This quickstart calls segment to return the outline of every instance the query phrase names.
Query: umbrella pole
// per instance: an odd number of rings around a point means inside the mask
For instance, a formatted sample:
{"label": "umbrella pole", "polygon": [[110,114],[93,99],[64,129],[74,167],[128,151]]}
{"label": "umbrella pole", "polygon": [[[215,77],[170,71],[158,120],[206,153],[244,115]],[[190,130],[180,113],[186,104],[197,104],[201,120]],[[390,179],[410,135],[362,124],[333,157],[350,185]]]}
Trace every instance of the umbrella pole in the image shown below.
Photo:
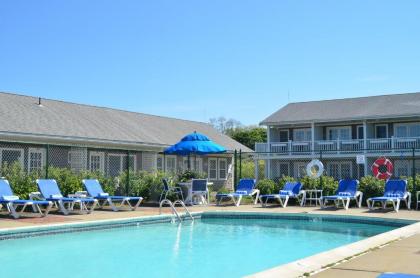
{"label": "umbrella pole", "polygon": [[188,155],[188,170],[191,170],[190,159],[190,155]]}

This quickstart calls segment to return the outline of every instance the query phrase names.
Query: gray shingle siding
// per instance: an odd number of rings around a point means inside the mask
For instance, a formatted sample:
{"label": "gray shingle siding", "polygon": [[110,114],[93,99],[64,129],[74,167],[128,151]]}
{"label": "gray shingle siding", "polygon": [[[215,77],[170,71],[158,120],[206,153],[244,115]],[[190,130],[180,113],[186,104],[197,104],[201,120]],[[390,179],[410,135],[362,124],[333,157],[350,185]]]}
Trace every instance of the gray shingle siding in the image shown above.
{"label": "gray shingle siding", "polygon": [[101,141],[105,147],[111,147],[121,143],[141,146],[146,145],[162,149],[167,146],[175,143],[186,134],[196,131],[205,134],[214,141],[230,150],[241,149],[245,151],[251,151],[250,149],[227,136],[220,133],[210,125],[205,123],[124,111],[115,109],[91,106],[46,99],[42,99],[42,105],[38,106],[38,98],[7,93],[0,93],[0,133],[19,136],[48,137],[57,142],[64,140],[76,140],[78,144],[89,140],[93,142]]}
{"label": "gray shingle siding", "polygon": [[420,116],[420,93],[408,93],[406,94],[400,94],[365,97],[342,99],[293,103],[288,104],[271,115],[261,122],[262,125],[274,125],[303,123],[316,122],[332,122],[371,119],[381,119]]}

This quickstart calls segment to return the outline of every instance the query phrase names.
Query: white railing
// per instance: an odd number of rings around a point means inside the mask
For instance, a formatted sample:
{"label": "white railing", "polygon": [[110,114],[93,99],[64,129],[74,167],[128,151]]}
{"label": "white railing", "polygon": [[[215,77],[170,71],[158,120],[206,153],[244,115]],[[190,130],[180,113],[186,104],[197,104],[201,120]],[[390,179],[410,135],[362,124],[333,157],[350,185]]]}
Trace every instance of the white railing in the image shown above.
{"label": "white railing", "polygon": [[420,149],[420,137],[405,137],[403,138],[394,137],[390,138],[375,138],[361,139],[339,140],[322,140],[314,141],[314,145],[312,149],[312,141],[295,141],[281,142],[259,143],[255,143],[255,152],[267,152],[288,155],[306,154],[312,151],[330,153],[341,153],[366,152],[391,151],[405,149],[414,149],[412,148]]}

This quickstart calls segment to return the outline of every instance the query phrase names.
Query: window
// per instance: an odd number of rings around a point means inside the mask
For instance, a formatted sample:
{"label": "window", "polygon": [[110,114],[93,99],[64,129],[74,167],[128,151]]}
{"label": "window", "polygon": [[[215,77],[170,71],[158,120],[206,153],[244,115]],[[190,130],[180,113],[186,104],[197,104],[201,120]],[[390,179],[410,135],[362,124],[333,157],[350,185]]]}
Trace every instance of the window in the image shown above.
{"label": "window", "polygon": [[165,170],[166,172],[170,172],[175,173],[177,170],[176,160],[176,156],[170,155],[169,155],[165,157],[166,164],[166,168]]}
{"label": "window", "polygon": [[272,163],[272,169],[271,178],[280,178],[284,175],[285,176],[289,176],[289,163],[287,162],[282,162],[278,160],[273,160]]}
{"label": "window", "polygon": [[293,130],[293,140],[296,141],[311,141],[312,139],[312,132],[310,128],[306,128],[304,129],[297,129]]}
{"label": "window", "polygon": [[86,169],[87,150],[83,148],[72,148],[68,153],[68,162],[70,166],[71,169],[78,172]]}
{"label": "window", "polygon": [[141,158],[142,164],[141,166],[144,171],[152,172],[156,170],[157,168],[157,153],[153,152],[142,152],[141,154]]}
{"label": "window", "polygon": [[39,171],[43,169],[45,162],[45,150],[40,148],[29,148],[28,159],[28,172]]}
{"label": "window", "polygon": [[388,125],[386,124],[382,124],[380,125],[376,125],[375,128],[375,132],[376,138],[388,138]]}
{"label": "window", "polygon": [[6,165],[11,165],[15,163],[19,163],[22,168],[24,167],[24,156],[23,149],[7,148],[2,148],[4,149],[0,149],[0,157],[1,165],[8,164]]}
{"label": "window", "polygon": [[[395,160],[394,165],[394,177],[398,178],[403,177],[411,177],[413,168],[412,170],[413,164],[412,166],[412,161],[408,160]],[[416,173],[420,172],[420,161],[416,159],[415,168]]]}
{"label": "window", "polygon": [[[197,172],[202,172],[202,158],[192,157],[190,157],[190,170]],[[183,170],[188,170],[188,157],[183,157]]]}
{"label": "window", "polygon": [[295,177],[300,178],[304,177],[305,175],[306,177],[306,168],[307,164],[304,162],[299,162],[295,163]]}
{"label": "window", "polygon": [[394,176],[397,177],[406,177],[410,176],[411,172],[411,170],[410,168],[412,167],[409,162],[410,161],[398,160],[394,162]]}
{"label": "window", "polygon": [[[108,157],[108,174],[113,177],[117,176],[122,172],[126,170],[127,166],[126,167],[127,161],[127,155],[125,154],[109,154]],[[131,171],[135,169],[136,169],[136,159],[135,155],[130,155],[129,160],[129,167]]]}
{"label": "window", "polygon": [[289,131],[287,130],[280,130],[279,133],[279,141],[282,142],[288,142],[289,138]]}
{"label": "window", "polygon": [[164,161],[163,155],[158,155],[157,158],[157,164],[156,166],[158,171],[163,171],[164,169],[163,165],[164,166],[163,160]]}
{"label": "window", "polygon": [[90,152],[89,157],[89,167],[90,171],[96,171],[104,173],[104,153],[102,152]]}
{"label": "window", "polygon": [[407,123],[405,124],[395,124],[395,137],[420,137],[420,123]]}
{"label": "window", "polygon": [[225,159],[220,158],[218,161],[218,169],[219,174],[218,178],[221,180],[223,180],[227,179],[227,160]]}
{"label": "window", "polygon": [[364,139],[364,126],[359,125],[358,127],[357,125],[357,139]]}
{"label": "window", "polygon": [[208,175],[209,179],[214,180],[218,179],[217,178],[217,159],[215,158],[209,158],[208,161]]}
{"label": "window", "polygon": [[351,127],[347,126],[343,127],[328,127],[327,129],[328,139],[331,140],[350,140],[351,138]]}
{"label": "window", "polygon": [[330,162],[327,167],[328,171],[328,175],[333,177],[337,180],[349,178],[352,178],[352,166],[351,162]]}

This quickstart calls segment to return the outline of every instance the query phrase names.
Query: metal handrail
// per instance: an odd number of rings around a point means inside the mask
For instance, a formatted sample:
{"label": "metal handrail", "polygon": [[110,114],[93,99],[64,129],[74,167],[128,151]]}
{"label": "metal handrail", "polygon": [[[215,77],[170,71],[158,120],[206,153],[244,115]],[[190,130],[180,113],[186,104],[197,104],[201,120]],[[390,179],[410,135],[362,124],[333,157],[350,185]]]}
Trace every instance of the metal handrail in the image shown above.
{"label": "metal handrail", "polygon": [[181,204],[181,205],[184,209],[186,214],[192,219],[190,220],[194,220],[193,216],[192,215],[185,205],[185,203],[181,200],[176,200],[176,201],[172,203],[170,200],[166,199],[165,199],[160,202],[159,210],[159,214],[162,214],[162,209],[163,205],[168,204],[170,207],[173,213],[179,221],[182,221],[182,219],[175,207],[176,204]]}

